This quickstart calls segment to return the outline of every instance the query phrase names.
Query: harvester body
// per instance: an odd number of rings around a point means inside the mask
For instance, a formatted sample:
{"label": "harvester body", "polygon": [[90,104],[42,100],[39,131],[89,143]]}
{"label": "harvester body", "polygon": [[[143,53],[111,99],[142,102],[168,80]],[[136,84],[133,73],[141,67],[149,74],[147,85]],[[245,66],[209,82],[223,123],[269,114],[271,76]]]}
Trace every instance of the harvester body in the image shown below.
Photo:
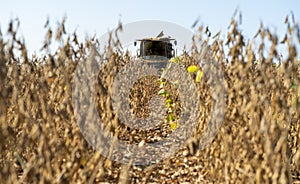
{"label": "harvester body", "polygon": [[168,63],[169,60],[176,55],[176,52],[173,46],[177,44],[176,40],[169,37],[157,37],[155,38],[146,38],[137,40],[133,43],[136,47],[138,41],[139,43],[139,48],[137,53],[137,57],[141,59],[151,65],[160,70],[163,68],[165,68]]}

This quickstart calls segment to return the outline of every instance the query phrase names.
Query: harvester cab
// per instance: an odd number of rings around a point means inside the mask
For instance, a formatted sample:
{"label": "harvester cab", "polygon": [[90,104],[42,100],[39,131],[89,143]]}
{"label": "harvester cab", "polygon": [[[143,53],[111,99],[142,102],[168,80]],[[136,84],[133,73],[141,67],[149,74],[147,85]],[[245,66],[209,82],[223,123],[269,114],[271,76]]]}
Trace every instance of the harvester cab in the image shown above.
{"label": "harvester cab", "polygon": [[161,69],[165,67],[170,59],[176,55],[176,49],[173,48],[177,45],[177,41],[175,39],[168,37],[164,37],[164,35],[162,31],[156,38],[149,38],[139,39],[134,42],[134,46],[137,46],[137,42],[139,42],[139,48],[137,51],[137,57],[159,69]]}

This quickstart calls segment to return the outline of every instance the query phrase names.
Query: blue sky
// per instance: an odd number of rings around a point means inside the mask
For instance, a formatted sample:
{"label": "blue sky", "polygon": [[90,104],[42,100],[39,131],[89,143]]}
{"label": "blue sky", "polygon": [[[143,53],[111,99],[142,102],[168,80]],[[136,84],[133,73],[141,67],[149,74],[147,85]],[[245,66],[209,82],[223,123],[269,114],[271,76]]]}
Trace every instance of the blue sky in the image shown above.
{"label": "blue sky", "polygon": [[65,14],[67,17],[67,31],[72,32],[76,29],[82,39],[87,34],[92,36],[95,32],[99,37],[110,29],[114,29],[120,19],[123,24],[137,21],[146,20],[161,20],[175,23],[190,29],[195,20],[200,16],[200,22],[210,27],[212,33],[216,33],[221,29],[224,35],[231,18],[235,9],[238,8],[242,13],[242,23],[241,28],[244,34],[249,38],[253,37],[257,30],[261,21],[266,25],[270,27],[278,33],[282,35],[285,30],[284,20],[287,14],[293,11],[297,22],[300,22],[300,0],[273,1],[269,0],[262,1],[256,0],[249,1],[243,0],[220,1],[215,0],[205,1],[197,1],[187,0],[183,1],[165,0],[156,0],[146,1],[142,0],[136,1],[130,0],[90,1],[68,0],[62,1],[54,0],[50,1],[32,0],[23,1],[9,0],[1,3],[0,10],[0,24],[2,32],[6,32],[9,21],[13,18],[18,17],[21,21],[20,33],[25,37],[26,43],[29,47],[30,51],[38,50],[41,48],[43,39],[46,31],[43,26],[49,16],[53,29],[57,23]]}

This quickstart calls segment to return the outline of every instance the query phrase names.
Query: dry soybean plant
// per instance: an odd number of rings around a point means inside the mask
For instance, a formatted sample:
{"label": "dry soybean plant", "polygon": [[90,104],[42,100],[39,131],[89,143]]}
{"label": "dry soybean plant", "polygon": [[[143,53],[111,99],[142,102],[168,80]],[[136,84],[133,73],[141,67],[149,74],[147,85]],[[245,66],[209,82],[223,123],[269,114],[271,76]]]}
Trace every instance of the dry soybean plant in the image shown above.
{"label": "dry soybean plant", "polygon": [[[201,47],[199,43],[207,45],[224,74],[226,91],[226,112],[222,126],[211,144],[201,151],[197,149],[202,134],[208,122],[212,104],[211,91],[204,74],[201,80],[193,73],[189,74],[194,78],[200,97],[200,115],[194,135],[186,146],[177,151],[175,155],[156,164],[142,167],[117,163],[105,158],[91,147],[85,140],[76,122],[72,105],[72,86],[74,78],[74,71],[78,63],[86,60],[92,47],[100,42],[94,37],[79,43],[76,33],[68,34],[65,27],[65,18],[54,32],[48,24],[44,25],[47,31],[44,44],[39,55],[28,56],[25,41],[18,34],[19,21],[15,20],[10,23],[7,35],[0,33],[0,81],[2,86],[0,92],[0,168],[0,183],[96,183],[104,182],[113,183],[245,183],[300,183],[300,88],[299,81],[300,77],[299,58],[297,51],[300,41],[299,25],[293,21],[293,15],[288,15],[285,22],[287,29],[283,37],[277,35],[270,29],[261,25],[253,39],[246,39],[241,31],[238,20],[232,19],[226,38],[221,39],[220,32],[214,36],[206,26],[200,26],[194,38],[196,40],[193,52],[180,56],[175,60],[187,68],[194,65],[201,70],[198,60]],[[99,113],[104,123],[119,139],[138,145],[142,140],[146,143],[156,141],[158,137],[167,136],[172,131],[166,122],[149,131],[134,130],[121,124],[113,112],[109,95],[114,78],[119,70],[133,58],[128,53],[114,52],[108,49],[111,53],[99,74],[99,79],[96,87]],[[159,92],[159,80],[154,77],[140,79],[131,91],[131,107],[137,116],[147,116],[150,97]],[[180,114],[180,100],[175,88],[170,84],[165,84],[174,103],[179,103],[176,113]],[[55,53],[50,53],[50,48],[54,41],[59,45]],[[285,46],[286,57],[282,56],[278,49]]]}

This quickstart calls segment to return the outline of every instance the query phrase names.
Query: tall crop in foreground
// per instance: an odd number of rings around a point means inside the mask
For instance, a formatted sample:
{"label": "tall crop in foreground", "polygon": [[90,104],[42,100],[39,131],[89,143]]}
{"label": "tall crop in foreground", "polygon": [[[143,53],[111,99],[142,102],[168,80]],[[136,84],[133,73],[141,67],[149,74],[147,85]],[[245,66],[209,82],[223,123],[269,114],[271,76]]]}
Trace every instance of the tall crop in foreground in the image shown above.
{"label": "tall crop in foreground", "polygon": [[[183,65],[194,79],[200,94],[200,116],[198,126],[188,144],[173,156],[153,166],[141,167],[116,163],[101,156],[83,138],[75,120],[72,104],[71,93],[75,67],[87,58],[91,45],[99,44],[95,37],[82,43],[78,42],[76,34],[67,34],[63,21],[56,31],[46,26],[47,32],[42,50],[42,56],[28,56],[25,44],[17,32],[18,22],[11,22],[7,36],[0,34],[0,81],[2,85],[0,92],[0,173],[0,183],[14,183],[18,182],[29,183],[88,183],[104,181],[130,183],[163,182],[170,183],[187,181],[193,183],[287,183],[300,180],[300,115],[299,82],[300,76],[299,61],[296,47],[299,47],[300,37],[299,26],[287,18],[286,22],[287,30],[283,37],[277,35],[268,28],[261,25],[254,39],[248,41],[241,32],[237,21],[231,20],[230,26],[226,39],[220,39],[218,34],[213,37],[207,27],[200,26],[195,39],[193,52],[174,59]],[[131,58],[129,54],[118,52],[112,53],[112,48],[107,48],[111,54],[99,76],[97,87],[98,93],[97,99],[99,111],[108,129],[122,140],[135,144],[152,142],[171,133],[173,128],[163,122],[157,129],[149,131],[134,130],[120,124],[111,107],[111,100],[108,94],[116,74]],[[227,110],[224,122],[212,144],[203,150],[197,150],[198,142],[208,122],[212,104],[211,90],[198,62],[201,44],[209,45],[212,53],[225,73],[226,99]],[[146,115],[149,98],[160,91],[157,79],[144,78],[132,89],[131,106],[134,112],[140,116]],[[181,104],[175,89],[166,84],[173,103]],[[49,52],[52,43],[56,41],[60,44],[54,55]],[[283,58],[277,49],[286,46],[286,57]],[[173,108],[174,116],[180,113],[180,109]]]}

